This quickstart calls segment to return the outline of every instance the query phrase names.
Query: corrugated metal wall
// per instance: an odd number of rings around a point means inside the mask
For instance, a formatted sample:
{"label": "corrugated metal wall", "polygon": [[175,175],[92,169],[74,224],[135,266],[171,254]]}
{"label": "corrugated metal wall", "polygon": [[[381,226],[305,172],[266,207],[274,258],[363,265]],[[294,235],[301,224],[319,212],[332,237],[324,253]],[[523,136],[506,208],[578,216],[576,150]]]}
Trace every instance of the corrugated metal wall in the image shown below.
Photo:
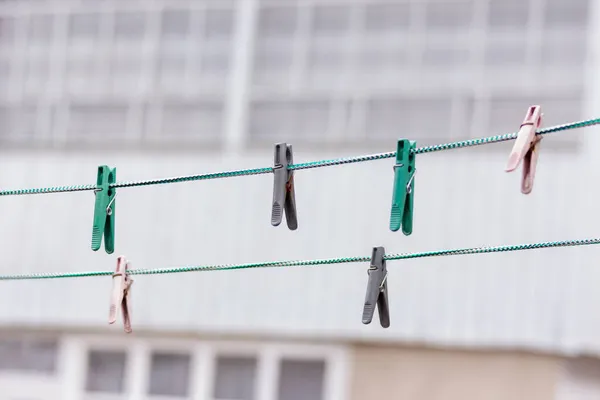
{"label": "corrugated metal wall", "polygon": [[[590,152],[571,154],[542,153],[533,194],[526,196],[519,194],[520,173],[506,174],[503,170],[509,145],[504,144],[417,156],[414,234],[409,237],[388,231],[393,159],[297,172],[296,177],[299,229],[295,232],[269,225],[273,176],[268,175],[119,190],[116,202],[117,242],[115,255],[89,250],[94,200],[92,192],[2,198],[0,234],[3,247],[1,273],[101,270],[114,269],[117,254],[125,254],[137,268],[369,255],[372,247],[383,245],[389,253],[578,238],[597,235],[594,162]],[[152,329],[364,339],[419,341],[442,345],[503,346],[596,352],[600,347],[599,290],[600,268],[595,264],[600,248],[595,246],[488,255],[447,257],[390,262],[389,286],[392,326],[384,331],[375,320],[371,327],[360,324],[367,277],[367,264],[138,276],[133,287],[134,327]],[[268,152],[242,155],[180,154],[174,155],[111,153],[4,153],[0,158],[0,181],[3,188],[94,183],[97,164],[117,165],[119,181],[151,178],[271,165],[272,153]],[[0,282],[0,323],[10,326],[23,324],[103,328],[106,324],[111,278]],[[339,155],[296,151],[296,163]],[[569,133],[588,137],[586,149],[594,145],[597,128]]]}

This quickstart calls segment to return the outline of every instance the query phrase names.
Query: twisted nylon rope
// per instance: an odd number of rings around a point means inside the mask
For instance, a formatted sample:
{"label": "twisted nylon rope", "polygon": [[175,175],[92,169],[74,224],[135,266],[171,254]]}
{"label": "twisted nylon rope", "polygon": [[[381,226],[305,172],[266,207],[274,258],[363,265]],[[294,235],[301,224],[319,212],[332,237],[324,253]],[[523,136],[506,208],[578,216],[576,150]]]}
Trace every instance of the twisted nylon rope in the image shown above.
{"label": "twisted nylon rope", "polygon": [[[370,256],[361,256],[359,257],[350,257],[310,260],[284,261],[238,264],[226,264],[199,266],[190,266],[153,269],[134,269],[128,271],[132,275],[148,275],[193,272],[232,270],[273,267],[316,266],[320,265],[361,262],[370,262]],[[442,256],[494,253],[549,248],[578,246],[600,244],[600,237],[587,239],[543,242],[528,244],[508,245],[492,247],[476,247],[412,253],[389,254],[385,256],[385,260],[396,260]],[[46,273],[20,274],[16,275],[0,275],[0,280],[23,280],[69,278],[75,278],[113,275],[113,271],[90,271],[88,272]]]}
{"label": "twisted nylon rope", "polygon": [[[157,179],[122,182],[118,182],[109,186],[114,188],[129,187],[134,187],[195,181],[264,174],[274,172],[272,167],[230,171]],[[518,132],[506,134],[422,147],[413,150],[415,154],[420,154],[488,144],[511,140],[517,137]],[[396,157],[396,151],[378,154],[323,160],[289,165],[287,169],[298,170],[378,160]],[[0,191],[0,196],[21,195],[84,191],[91,191],[97,187],[93,184],[83,185],[64,186],[41,188],[21,189]],[[551,133],[592,126],[600,123],[600,118],[569,123],[541,129],[537,131],[538,136]]]}

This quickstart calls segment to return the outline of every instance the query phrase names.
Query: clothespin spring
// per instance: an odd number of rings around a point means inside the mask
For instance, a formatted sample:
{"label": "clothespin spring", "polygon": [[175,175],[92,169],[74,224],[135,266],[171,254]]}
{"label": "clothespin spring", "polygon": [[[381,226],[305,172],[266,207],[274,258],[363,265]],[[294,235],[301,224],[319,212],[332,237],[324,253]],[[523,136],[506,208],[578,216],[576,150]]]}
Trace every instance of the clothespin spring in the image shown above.
{"label": "clothespin spring", "polygon": [[117,195],[117,193],[115,193],[115,194],[110,201],[106,209],[106,212],[108,216],[112,215],[112,207],[111,207],[115,200]]}
{"label": "clothespin spring", "polygon": [[[415,168],[409,179],[409,180],[406,186],[406,193],[409,194],[411,193],[412,189],[412,187],[411,186],[414,179],[415,175],[417,171],[416,168]],[[396,164],[394,165],[394,169],[404,167],[404,164],[400,163],[401,164]]]}
{"label": "clothespin spring", "polygon": [[[106,214],[110,216],[111,214],[112,216],[112,208],[111,206],[114,202],[116,198],[117,194],[116,192],[115,194],[110,201],[106,209]],[[94,195],[95,195],[99,192],[103,191],[103,189],[101,188],[95,188],[94,191]]]}
{"label": "clothespin spring", "polygon": [[[388,274],[386,269],[386,273],[383,278],[379,288],[382,289],[383,289],[387,280]],[[377,270],[377,267],[374,266],[370,266],[367,272],[368,272],[369,275],[371,270]]]}

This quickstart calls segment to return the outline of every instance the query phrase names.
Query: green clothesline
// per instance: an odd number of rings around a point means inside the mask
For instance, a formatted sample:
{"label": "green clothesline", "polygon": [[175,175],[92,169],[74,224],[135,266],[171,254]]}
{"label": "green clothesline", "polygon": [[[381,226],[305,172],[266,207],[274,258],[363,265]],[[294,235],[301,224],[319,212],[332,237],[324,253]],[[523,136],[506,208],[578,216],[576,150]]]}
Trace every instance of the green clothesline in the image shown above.
{"label": "green clothesline", "polygon": [[[371,256],[359,256],[357,257],[347,257],[311,260],[279,261],[239,264],[223,264],[199,266],[190,266],[150,269],[132,269],[127,272],[132,275],[148,275],[193,272],[232,270],[274,267],[313,266],[332,264],[367,262],[371,261]],[[527,244],[507,245],[491,247],[477,247],[441,250],[413,253],[388,254],[383,258],[389,261],[406,259],[445,256],[479,254],[495,253],[539,249],[561,247],[568,247],[600,244],[600,238],[591,238],[587,239],[543,242]],[[111,276],[115,271],[89,271],[87,272],[72,272],[40,273],[5,275],[0,275],[0,280],[24,280],[92,277],[99,276]]]}
{"label": "green clothesline", "polygon": [[[215,179],[264,174],[273,172],[273,166],[260,168],[239,170],[167,178],[135,181],[119,182],[110,185],[111,188],[134,187]],[[420,154],[448,150],[494,143],[511,140],[517,138],[517,132],[506,134],[422,147],[414,149],[414,154]],[[294,170],[307,169],[353,163],[371,161],[396,157],[396,151],[384,153],[317,161],[289,165],[287,169]],[[78,185],[23,189],[9,190],[0,190],[0,196],[42,194],[63,192],[92,191],[98,187],[94,184]],[[600,124],[600,117],[541,129],[537,131],[537,135],[542,135],[596,125]]]}
{"label": "green clothesline", "polygon": [[[130,270],[128,274],[137,275],[144,275],[202,271],[210,271],[273,267],[309,266],[357,262],[366,262],[370,261],[370,256],[313,260],[281,261],[228,265],[230,264],[198,266],[190,266],[167,268]],[[461,255],[491,253],[558,247],[590,245],[600,243],[600,238],[547,242],[491,247],[480,247],[433,251],[417,253],[389,254],[383,257],[387,260],[396,260],[437,256]],[[158,184],[163,184],[261,174],[274,172],[273,166],[261,168],[159,179],[138,181],[120,182],[109,184],[111,188],[144,186]],[[506,134],[411,149],[414,154],[428,153],[493,143],[515,139],[517,132]],[[397,152],[390,152],[377,154],[317,161],[288,165],[288,169],[297,170],[369,161],[395,157]],[[15,274],[11,275],[0,275],[0,280],[17,280],[40,279],[71,278],[112,275],[114,271],[91,271],[87,272]],[[64,186],[32,189],[4,190],[0,191],[0,196],[36,194],[93,190],[98,189],[97,185]],[[600,118],[586,120],[559,125],[538,130],[537,134],[542,135],[600,124]]]}

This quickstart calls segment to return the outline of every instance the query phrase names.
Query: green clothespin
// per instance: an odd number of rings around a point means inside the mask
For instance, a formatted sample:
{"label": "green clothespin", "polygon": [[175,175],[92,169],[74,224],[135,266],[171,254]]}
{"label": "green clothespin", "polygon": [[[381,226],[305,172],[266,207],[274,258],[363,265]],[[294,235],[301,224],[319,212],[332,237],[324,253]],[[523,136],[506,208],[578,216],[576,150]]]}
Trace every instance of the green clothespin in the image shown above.
{"label": "green clothespin", "polygon": [[102,237],[104,235],[104,244],[106,253],[111,254],[114,252],[115,205],[115,200],[116,192],[115,188],[110,188],[110,184],[116,183],[116,168],[111,169],[107,166],[99,166],[98,168],[95,204],[93,224],[92,242],[91,247],[93,251],[98,251],[101,245]]}
{"label": "green clothespin", "polygon": [[396,163],[394,167],[394,184],[390,224],[390,229],[395,232],[402,228],[404,235],[410,235],[412,232],[413,221],[414,175],[416,171],[415,164],[415,155],[413,151],[416,147],[416,142],[405,139],[400,139],[397,144]]}

